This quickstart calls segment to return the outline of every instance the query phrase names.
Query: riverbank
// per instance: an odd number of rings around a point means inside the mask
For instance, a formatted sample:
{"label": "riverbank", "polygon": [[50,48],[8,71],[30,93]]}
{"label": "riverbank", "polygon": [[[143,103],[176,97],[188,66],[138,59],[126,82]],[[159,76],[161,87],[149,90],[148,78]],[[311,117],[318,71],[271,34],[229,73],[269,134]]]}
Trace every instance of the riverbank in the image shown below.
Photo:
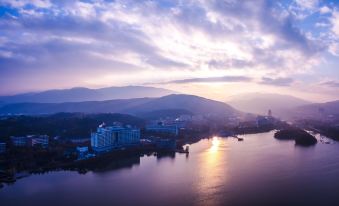
{"label": "riverbank", "polygon": [[293,141],[278,141],[273,138],[274,131],[267,133],[261,133],[241,136],[246,140],[240,143],[232,138],[215,137],[216,141],[205,139],[190,145],[190,153],[188,158],[184,155],[177,154],[164,156],[154,154],[126,157],[110,160],[101,160],[106,163],[102,167],[80,173],[78,171],[60,170],[26,177],[9,186],[4,186],[0,191],[0,198],[3,205],[19,206],[27,204],[39,206],[47,205],[53,206],[74,204],[88,206],[97,204],[105,206],[116,205],[232,205],[330,205],[339,201],[336,192],[339,187],[337,161],[339,153],[339,144],[318,144],[313,148],[296,147]]}
{"label": "riverbank", "polygon": [[[175,153],[185,153],[188,157],[189,149],[185,146],[196,143],[205,138],[210,138],[217,135],[221,131],[210,131],[206,132],[186,132],[185,135],[175,138],[173,138],[176,144],[175,149],[158,149],[155,143],[148,145],[141,145],[137,147],[127,148],[123,148],[106,153],[98,154],[94,157],[86,159],[78,159],[74,153],[70,153],[66,159],[61,149],[55,149],[51,148],[47,150],[28,151],[31,158],[27,159],[25,151],[20,151],[20,155],[25,157],[21,159],[14,155],[18,159],[14,161],[9,161],[12,158],[3,159],[3,161],[8,161],[7,166],[7,170],[12,170],[13,168],[19,172],[26,172],[36,174],[63,169],[66,170],[78,171],[79,173],[83,173],[105,167],[108,162],[114,167],[114,161],[119,162],[118,160],[120,160],[136,157],[138,158],[145,155],[170,156],[175,156]],[[259,127],[242,129],[236,128],[228,131],[231,136],[238,135],[250,134],[268,132],[276,129],[277,127],[270,126],[272,127]],[[7,173],[8,175],[2,181],[0,178],[0,183],[9,180],[15,182],[16,180],[11,173]],[[240,141],[243,139],[237,139]]]}

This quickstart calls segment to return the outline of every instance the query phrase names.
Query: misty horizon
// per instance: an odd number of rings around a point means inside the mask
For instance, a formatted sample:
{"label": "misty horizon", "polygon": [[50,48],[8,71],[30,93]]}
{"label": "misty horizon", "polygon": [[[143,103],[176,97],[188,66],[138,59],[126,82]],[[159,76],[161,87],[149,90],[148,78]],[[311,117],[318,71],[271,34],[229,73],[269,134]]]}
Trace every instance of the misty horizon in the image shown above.
{"label": "misty horizon", "polygon": [[[0,95],[0,99],[2,97],[8,97],[20,95],[36,94],[48,92],[53,91],[61,91],[59,92],[66,91],[80,89],[98,90],[102,89],[117,88],[115,89],[124,88],[131,88],[135,87],[146,88],[151,88],[168,90],[174,94],[184,94],[200,96],[197,94],[189,93],[185,93],[178,91],[168,89],[156,86],[134,85],[128,85],[126,86],[118,86],[96,87],[85,87],[79,86],[67,88],[56,88],[44,90],[40,90],[24,91],[17,93],[12,93]],[[335,101],[339,100],[339,99],[309,99],[303,98],[296,96],[291,95],[288,93],[273,93],[261,91],[258,91],[254,92],[248,92],[238,93],[231,95],[224,94],[226,95],[221,97],[217,97],[201,96],[203,97],[211,99],[218,101],[222,101],[227,102],[231,101],[235,98],[244,97],[247,95],[252,96],[257,94],[260,95],[275,95],[282,96],[299,98],[299,99],[307,101],[310,103],[323,103],[328,102]],[[150,97],[146,95],[145,95],[144,97]]]}

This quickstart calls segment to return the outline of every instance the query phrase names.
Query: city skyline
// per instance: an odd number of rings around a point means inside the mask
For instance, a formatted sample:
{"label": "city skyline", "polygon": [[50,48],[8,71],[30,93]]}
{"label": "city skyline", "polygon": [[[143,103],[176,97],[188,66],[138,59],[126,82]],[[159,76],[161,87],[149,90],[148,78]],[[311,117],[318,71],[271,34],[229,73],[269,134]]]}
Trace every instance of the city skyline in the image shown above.
{"label": "city skyline", "polygon": [[336,67],[339,53],[339,6],[336,1],[306,0],[272,1],[206,1],[202,0],[178,1],[161,0],[155,1],[52,1],[36,0],[32,1],[18,0],[13,1],[3,0],[0,3],[0,78],[1,84],[0,95],[8,95],[33,91],[78,87],[99,88],[101,87],[135,85],[160,87],[186,93],[198,95],[214,99],[220,99],[240,93],[259,92],[288,94],[317,102],[339,99],[338,91],[339,85],[339,71]]}

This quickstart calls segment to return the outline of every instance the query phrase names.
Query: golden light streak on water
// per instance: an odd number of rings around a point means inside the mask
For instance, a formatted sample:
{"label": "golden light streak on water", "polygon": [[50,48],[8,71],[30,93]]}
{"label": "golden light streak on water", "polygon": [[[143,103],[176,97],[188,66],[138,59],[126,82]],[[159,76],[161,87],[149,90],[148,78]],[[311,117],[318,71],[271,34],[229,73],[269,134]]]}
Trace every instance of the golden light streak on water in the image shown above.
{"label": "golden light streak on water", "polygon": [[227,169],[228,171],[227,162],[227,157],[226,153],[227,143],[226,141],[219,137],[215,136],[209,141],[211,146],[203,152],[199,158],[199,164],[200,166],[199,171],[199,175],[196,187],[199,195],[197,205],[217,205],[221,198],[220,194],[217,192],[220,188],[224,186],[227,179]]}

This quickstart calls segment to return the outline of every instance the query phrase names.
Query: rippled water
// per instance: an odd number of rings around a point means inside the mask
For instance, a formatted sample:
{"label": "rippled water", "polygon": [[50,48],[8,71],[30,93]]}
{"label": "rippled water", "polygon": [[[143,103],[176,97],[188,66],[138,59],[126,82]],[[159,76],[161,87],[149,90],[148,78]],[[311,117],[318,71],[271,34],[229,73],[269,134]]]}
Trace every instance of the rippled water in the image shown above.
{"label": "rippled water", "polygon": [[205,139],[190,146],[190,153],[188,157],[184,154],[177,154],[173,157],[161,157],[149,156],[129,158],[118,163],[114,162],[109,164],[104,169],[82,175],[75,172],[62,171],[39,175],[34,175],[21,179],[11,186],[6,186],[0,190],[0,199],[1,205],[84,205],[208,205],[339,205],[339,145],[335,142],[328,144],[319,143],[313,147],[304,148],[295,146],[293,141],[280,141],[273,138],[273,132],[242,136],[245,141],[239,142],[233,138],[217,138]]}

